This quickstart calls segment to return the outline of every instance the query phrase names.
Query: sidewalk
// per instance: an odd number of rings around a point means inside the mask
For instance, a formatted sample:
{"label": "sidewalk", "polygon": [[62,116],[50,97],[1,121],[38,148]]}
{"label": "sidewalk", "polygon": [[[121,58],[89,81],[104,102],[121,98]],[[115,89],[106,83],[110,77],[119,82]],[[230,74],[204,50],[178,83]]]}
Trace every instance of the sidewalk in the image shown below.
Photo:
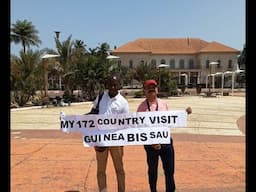
{"label": "sidewalk", "polygon": [[[228,98],[229,102],[218,99],[202,99],[199,106],[193,99],[194,98],[179,98],[178,104],[192,106],[193,112],[188,121],[187,133],[185,130],[174,130],[173,136],[175,151],[175,176],[177,192],[245,192],[245,135],[241,130],[245,130],[244,127],[234,127],[234,125],[245,126],[239,117],[245,113],[241,101],[233,97]],[[95,153],[93,148],[83,148],[81,134],[67,134],[63,133],[57,129],[23,129],[16,127],[12,123],[11,136],[11,192],[97,192],[96,167]],[[144,150],[142,146],[126,146],[124,156],[126,176],[126,192],[149,192],[147,178],[147,168]],[[107,179],[109,192],[116,192],[116,178],[111,158],[109,158],[107,169]],[[161,164],[159,164],[158,183],[158,192],[164,192],[164,176]],[[225,102],[230,109],[227,115],[222,115],[227,113],[227,109],[215,102]],[[173,107],[177,107],[174,101],[170,101]],[[216,110],[221,117],[216,119]],[[22,115],[19,110],[16,115]]]}
{"label": "sidewalk", "polygon": [[[96,173],[96,165],[95,154],[92,148],[83,148],[80,135],[67,135],[58,131],[50,130],[42,130],[40,131],[23,131],[20,138],[12,139],[11,150],[11,192],[26,192],[38,191],[43,192],[66,192],[70,191],[89,192],[97,192]],[[237,136],[209,136],[182,134],[173,134],[175,153],[176,165],[175,176],[177,188],[177,192],[241,192],[245,191],[245,138]],[[125,164],[127,187],[126,185],[127,192],[144,192],[148,191],[146,160],[142,146],[125,146],[124,160]],[[116,180],[112,161],[109,161],[107,169],[108,179],[108,187],[110,192],[116,192]],[[158,186],[159,192],[164,191],[164,175],[160,164],[159,171]]]}

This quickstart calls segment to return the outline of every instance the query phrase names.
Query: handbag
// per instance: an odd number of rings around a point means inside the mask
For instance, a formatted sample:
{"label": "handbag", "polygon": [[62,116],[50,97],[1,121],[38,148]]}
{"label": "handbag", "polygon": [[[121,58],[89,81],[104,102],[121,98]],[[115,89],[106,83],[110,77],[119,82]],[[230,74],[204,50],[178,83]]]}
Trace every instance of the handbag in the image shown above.
{"label": "handbag", "polygon": [[86,114],[99,114],[99,105],[102,97],[104,93],[104,92],[100,94],[99,93],[98,101],[96,107],[97,108],[92,108],[90,112]]}
{"label": "handbag", "polygon": [[[92,108],[90,112],[87,114],[99,114],[99,105],[102,97],[104,93],[104,92],[100,94],[99,93],[98,101],[96,107],[97,108]],[[102,152],[106,150],[107,148],[108,147],[103,147],[95,146],[94,149],[99,152]]]}

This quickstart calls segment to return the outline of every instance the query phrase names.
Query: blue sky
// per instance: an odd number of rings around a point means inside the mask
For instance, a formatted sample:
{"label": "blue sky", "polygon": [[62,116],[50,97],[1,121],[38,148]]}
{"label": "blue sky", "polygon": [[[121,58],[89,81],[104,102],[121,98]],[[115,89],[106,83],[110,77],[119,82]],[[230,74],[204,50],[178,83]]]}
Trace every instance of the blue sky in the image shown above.
{"label": "blue sky", "polygon": [[[11,0],[11,16],[10,21],[12,25],[18,20],[30,20],[39,32],[39,36],[42,42],[39,48],[33,47],[36,49],[50,48],[55,50],[54,31],[60,31],[60,40],[63,41],[67,39],[69,35],[72,35],[72,40],[82,40],[87,46],[87,48],[96,48],[99,44],[107,42],[112,49],[115,45],[118,47],[130,41],[140,38],[184,38],[188,37],[195,38],[199,38],[209,42],[216,41],[236,49],[242,50],[245,43],[246,25],[245,0],[106,0],[75,0],[71,1],[67,0]],[[11,43],[11,52],[17,55],[22,46]]]}

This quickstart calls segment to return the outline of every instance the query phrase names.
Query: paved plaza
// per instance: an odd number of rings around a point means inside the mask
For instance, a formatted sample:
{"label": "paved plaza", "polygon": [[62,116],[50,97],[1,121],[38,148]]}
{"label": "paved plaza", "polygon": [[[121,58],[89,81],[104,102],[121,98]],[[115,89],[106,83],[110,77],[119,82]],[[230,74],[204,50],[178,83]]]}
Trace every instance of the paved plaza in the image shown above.
{"label": "paved plaza", "polygon": [[[175,177],[177,192],[245,192],[245,166],[245,125],[244,118],[246,113],[245,96],[204,97],[196,96],[184,96],[182,97],[175,97],[165,98],[169,105],[169,110],[184,109],[191,105],[193,112],[188,118],[187,127],[181,128],[172,128],[171,131],[173,137],[175,150]],[[64,107],[34,108],[19,110],[21,109],[15,109],[11,111],[11,183],[11,192],[97,192],[96,167],[95,153],[93,148],[84,148],[82,142],[82,136],[78,133],[66,134],[61,131],[59,117],[60,112],[64,112],[68,115],[75,114],[77,115],[89,112],[92,105],[91,101]],[[126,192],[145,192],[149,191],[147,179],[147,166],[143,146],[126,146],[124,154],[126,177]],[[109,192],[116,192],[116,178],[111,158],[109,158],[107,169],[107,181]],[[158,177],[158,188],[159,192],[164,192],[164,176],[161,164],[160,163]],[[138,105],[143,99],[128,98],[131,112],[135,112]]]}

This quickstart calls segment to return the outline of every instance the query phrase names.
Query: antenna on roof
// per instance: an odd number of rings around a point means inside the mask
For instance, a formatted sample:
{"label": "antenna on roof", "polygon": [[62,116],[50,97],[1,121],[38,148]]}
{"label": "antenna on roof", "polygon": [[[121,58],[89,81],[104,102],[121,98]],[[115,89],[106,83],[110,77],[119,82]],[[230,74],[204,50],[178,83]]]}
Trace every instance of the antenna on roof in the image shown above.
{"label": "antenna on roof", "polygon": [[187,38],[187,43],[189,47],[190,45],[190,40],[188,36]]}

